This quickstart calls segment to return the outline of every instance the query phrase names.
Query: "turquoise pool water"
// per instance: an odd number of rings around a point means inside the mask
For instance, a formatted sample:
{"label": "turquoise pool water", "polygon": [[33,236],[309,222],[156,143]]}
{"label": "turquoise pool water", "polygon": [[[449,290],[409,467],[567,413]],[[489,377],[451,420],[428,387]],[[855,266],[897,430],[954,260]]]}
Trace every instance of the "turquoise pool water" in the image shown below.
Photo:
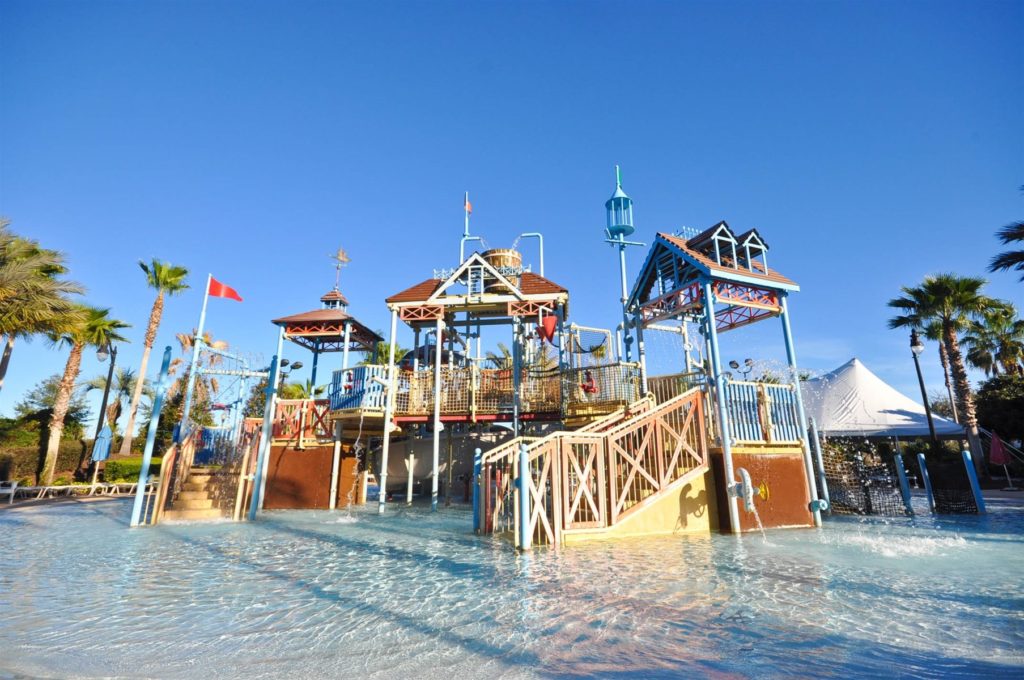
{"label": "turquoise pool water", "polygon": [[0,677],[236,678],[391,677],[469,678],[570,677],[1024,677],[1024,499],[992,502],[985,517],[829,521],[824,529],[775,532],[767,536],[636,539],[516,555],[507,544],[473,536],[469,511],[394,508],[383,518],[370,513],[277,512],[253,524],[196,524],[129,530],[127,501],[51,505],[0,511]]}

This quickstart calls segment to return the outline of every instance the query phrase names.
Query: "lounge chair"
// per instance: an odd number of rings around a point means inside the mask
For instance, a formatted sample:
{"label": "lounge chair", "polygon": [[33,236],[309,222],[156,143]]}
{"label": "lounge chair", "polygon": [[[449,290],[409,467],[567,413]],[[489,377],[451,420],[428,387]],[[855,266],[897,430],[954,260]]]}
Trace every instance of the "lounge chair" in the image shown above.
{"label": "lounge chair", "polygon": [[9,499],[8,504],[12,504],[17,493],[18,483],[17,481],[2,481],[0,484],[0,496],[7,495]]}

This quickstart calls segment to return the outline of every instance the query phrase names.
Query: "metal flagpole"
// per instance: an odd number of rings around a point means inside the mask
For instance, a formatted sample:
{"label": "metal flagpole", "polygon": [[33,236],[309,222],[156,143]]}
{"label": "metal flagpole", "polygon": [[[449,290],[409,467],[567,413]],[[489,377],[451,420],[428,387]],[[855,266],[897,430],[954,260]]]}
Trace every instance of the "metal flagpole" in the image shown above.
{"label": "metal flagpole", "polygon": [[202,341],[209,296],[210,283],[212,278],[212,274],[208,274],[201,313],[196,334],[193,340],[193,350],[189,373],[189,377],[182,412],[182,416],[179,424],[178,441],[182,441],[184,438],[186,425],[190,412],[196,376],[196,366],[198,362],[199,352]]}

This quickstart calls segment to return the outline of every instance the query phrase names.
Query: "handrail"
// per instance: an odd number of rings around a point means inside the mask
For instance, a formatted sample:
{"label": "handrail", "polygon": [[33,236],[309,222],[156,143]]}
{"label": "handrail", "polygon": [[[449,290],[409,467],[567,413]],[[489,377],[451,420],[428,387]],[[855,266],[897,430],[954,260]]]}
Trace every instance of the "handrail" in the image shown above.
{"label": "handrail", "polygon": [[[481,488],[484,510],[481,528],[485,533],[513,529],[518,540],[525,536],[530,545],[559,544],[566,530],[608,528],[641,507],[645,500],[707,467],[707,441],[704,418],[704,390],[696,387],[656,406],[628,416],[624,410],[615,426],[601,431],[559,431],[533,441],[523,450],[524,437],[515,439],[487,452],[481,471]],[[525,490],[530,500],[527,527],[520,526],[520,497]],[[530,471],[524,488],[520,481],[520,455],[527,455],[525,467]]]}

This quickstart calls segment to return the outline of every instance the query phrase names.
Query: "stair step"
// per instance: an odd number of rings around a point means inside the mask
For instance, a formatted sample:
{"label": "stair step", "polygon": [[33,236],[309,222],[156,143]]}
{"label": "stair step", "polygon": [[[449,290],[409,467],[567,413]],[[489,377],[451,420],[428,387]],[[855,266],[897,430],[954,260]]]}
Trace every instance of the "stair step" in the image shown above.
{"label": "stair step", "polygon": [[163,515],[163,520],[188,520],[217,519],[223,517],[221,509],[217,508],[209,508],[205,509],[173,509],[165,511]]}
{"label": "stair step", "polygon": [[206,492],[208,486],[207,482],[201,482],[187,481],[183,486],[183,491]]}
{"label": "stair step", "polygon": [[204,473],[202,474],[197,474],[193,472],[189,474],[188,479],[189,481],[204,482],[202,483],[208,482],[212,479],[212,475]]}
{"label": "stair step", "polygon": [[178,495],[178,499],[183,500],[200,500],[209,498],[209,493],[205,490],[183,490]]}
{"label": "stair step", "polygon": [[192,499],[182,499],[179,497],[173,504],[173,509],[191,510],[210,509],[215,507],[214,500],[208,498]]}

